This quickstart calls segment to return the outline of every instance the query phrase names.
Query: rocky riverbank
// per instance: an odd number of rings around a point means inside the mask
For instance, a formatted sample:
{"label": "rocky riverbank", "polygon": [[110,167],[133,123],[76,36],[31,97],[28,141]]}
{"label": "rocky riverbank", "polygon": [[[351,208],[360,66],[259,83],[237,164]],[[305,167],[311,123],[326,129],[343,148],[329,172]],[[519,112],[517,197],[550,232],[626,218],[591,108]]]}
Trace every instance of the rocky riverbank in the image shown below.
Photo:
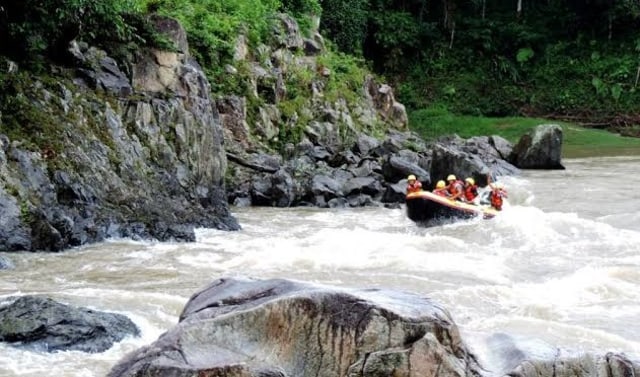
{"label": "rocky riverbank", "polygon": [[[368,76],[351,95],[335,99],[326,91],[335,73],[321,64],[325,44],[316,30],[312,30],[313,38],[304,38],[295,20],[283,15],[278,21],[279,27],[271,46],[258,46],[257,51],[251,50],[242,37],[236,42],[235,65],[227,67],[231,75],[238,75],[249,87],[247,97],[229,96],[217,101],[225,131],[225,146],[229,163],[227,178],[227,194],[229,203],[238,206],[278,206],[356,207],[374,205],[396,206],[404,202],[406,178],[410,173],[416,175],[426,188],[451,173],[464,177],[474,177],[479,184],[485,185],[488,176],[514,175],[521,168],[561,169],[562,130],[556,126],[546,126],[525,137],[515,147],[499,136],[476,137],[466,140],[454,136],[427,142],[408,129],[405,107],[396,101],[391,87]],[[285,114],[280,110],[286,101],[288,91],[296,89],[287,86],[298,74],[302,66],[309,75],[309,97],[290,115]],[[294,128],[300,132],[294,137],[286,131]],[[241,74],[240,67],[250,67]]]}
{"label": "rocky riverbank", "polygon": [[212,102],[209,83],[197,62],[190,57],[184,31],[176,21],[155,18],[157,28],[173,40],[178,50],[174,52],[142,49],[126,71],[102,51],[78,42],[72,42],[67,52],[71,65],[67,67],[52,67],[53,76],[32,77],[12,63],[3,84],[12,91],[4,94],[15,96],[11,112],[1,116],[0,157],[0,250],[12,251],[25,250],[57,251],[70,247],[103,240],[110,237],[151,238],[162,240],[194,240],[193,227],[207,227],[231,230],[240,228],[229,212],[225,199],[224,176],[227,163],[223,147],[222,128],[216,108]]}
{"label": "rocky riverbank", "polygon": [[[203,70],[190,55],[185,32],[175,20],[152,16],[156,28],[175,43],[175,52],[141,48],[127,63],[119,63],[104,52],[78,41],[71,42],[66,53],[68,65],[51,67],[51,75],[33,77],[9,61],[3,83],[13,102],[0,118],[0,210],[0,251],[33,250],[56,251],[113,237],[192,241],[195,227],[239,229],[226,203],[241,206],[287,206],[350,207],[373,205],[397,206],[404,201],[405,177],[416,174],[426,188],[451,173],[486,184],[486,177],[517,174],[519,168],[559,168],[562,133],[558,126],[543,127],[514,148],[498,136],[477,137],[465,141],[455,136],[428,142],[409,131],[404,106],[395,100],[392,88],[368,74],[351,93],[335,91],[336,73],[323,64],[327,52],[317,28],[311,30],[310,37],[303,36],[295,20],[284,14],[275,19],[272,43],[251,49],[241,34],[236,41],[235,65],[226,67],[230,80],[245,84],[247,95],[214,98]],[[309,96],[287,94],[297,91]]]}

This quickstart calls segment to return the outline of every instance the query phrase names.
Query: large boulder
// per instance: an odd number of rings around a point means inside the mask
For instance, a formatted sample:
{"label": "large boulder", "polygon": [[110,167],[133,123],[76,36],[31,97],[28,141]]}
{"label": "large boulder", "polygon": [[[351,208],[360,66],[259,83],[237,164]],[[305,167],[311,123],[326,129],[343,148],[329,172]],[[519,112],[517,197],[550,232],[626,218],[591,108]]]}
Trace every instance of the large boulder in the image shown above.
{"label": "large boulder", "polygon": [[458,179],[463,179],[467,177],[473,177],[478,184],[482,186],[487,185],[487,178],[490,174],[494,179],[498,176],[509,175],[516,175],[520,172],[516,167],[501,158],[500,151],[490,142],[496,138],[481,137],[477,137],[466,140],[455,135],[441,139],[433,145],[431,168],[430,172],[432,181],[443,180],[450,174],[456,175]]}
{"label": "large boulder", "polygon": [[383,165],[383,174],[388,182],[397,182],[402,179],[406,179],[411,174],[415,175],[425,186],[431,184],[430,173],[419,165],[417,154],[415,159],[413,160],[409,154],[391,154]]}
{"label": "large boulder", "polygon": [[129,79],[120,69],[117,62],[112,58],[107,55],[105,51],[95,48],[74,40],[69,45],[68,50],[69,54],[78,66],[79,79],[75,82],[88,84],[93,89],[103,91],[119,96],[127,96],[132,94],[133,90]]}
{"label": "large boulder", "polygon": [[288,207],[292,205],[296,197],[295,195],[296,191],[295,184],[291,176],[286,170],[281,168],[272,174],[257,174],[252,178],[251,187],[251,197],[253,205],[262,206]]}
{"label": "large boulder", "polygon": [[456,376],[480,376],[481,372],[474,356],[461,340],[457,327],[447,311],[425,297],[407,293],[374,289],[344,289],[285,280],[219,279],[192,297],[182,312],[179,323],[150,345],[132,353],[118,363],[109,373],[109,377],[144,376],[297,376],[411,376],[415,377]]}
{"label": "large boulder", "polygon": [[0,341],[12,343],[42,351],[50,352],[71,350],[95,353],[107,350],[115,343],[130,335],[138,336],[140,331],[132,321],[123,315],[96,311],[84,308],[76,308],[56,302],[52,299],[32,296],[22,296],[9,305],[0,307]]}
{"label": "large boulder", "polygon": [[561,156],[563,137],[563,132],[561,126],[554,124],[545,124],[538,126],[531,131],[520,138],[509,157],[509,161],[516,166],[522,169],[565,169],[561,162]]}
{"label": "large boulder", "polygon": [[527,377],[566,376],[599,377],[637,376],[640,372],[640,361],[631,359],[623,354],[609,352],[603,355],[597,355],[582,352],[578,353],[560,349],[537,339],[522,339],[503,334],[495,334],[488,340],[488,346],[491,362],[494,367],[491,375],[502,376]]}

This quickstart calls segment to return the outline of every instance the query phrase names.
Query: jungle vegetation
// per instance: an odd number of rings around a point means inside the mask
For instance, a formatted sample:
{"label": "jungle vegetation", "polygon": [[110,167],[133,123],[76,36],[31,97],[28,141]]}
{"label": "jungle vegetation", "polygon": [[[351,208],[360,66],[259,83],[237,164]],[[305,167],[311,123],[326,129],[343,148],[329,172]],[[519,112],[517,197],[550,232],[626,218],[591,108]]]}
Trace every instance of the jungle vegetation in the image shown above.
{"label": "jungle vegetation", "polygon": [[[394,85],[399,100],[408,106],[417,125],[428,123],[430,115],[443,113],[463,116],[500,117],[521,116],[565,120],[592,127],[608,129],[635,136],[640,136],[640,5],[637,0],[24,0],[20,1],[0,0],[0,55],[35,70],[42,69],[48,60],[60,60],[69,40],[79,39],[121,55],[135,50],[138,45],[163,45],[164,41],[153,33],[146,22],[146,15],[153,12],[178,18],[187,30],[192,52],[205,68],[218,93],[243,89],[224,81],[224,65],[231,60],[234,40],[238,33],[245,33],[253,46],[267,42],[272,21],[276,12],[289,12],[308,30],[315,16],[321,16],[320,30],[330,42],[330,49],[343,65],[367,65]],[[362,70],[344,69],[360,75]]]}

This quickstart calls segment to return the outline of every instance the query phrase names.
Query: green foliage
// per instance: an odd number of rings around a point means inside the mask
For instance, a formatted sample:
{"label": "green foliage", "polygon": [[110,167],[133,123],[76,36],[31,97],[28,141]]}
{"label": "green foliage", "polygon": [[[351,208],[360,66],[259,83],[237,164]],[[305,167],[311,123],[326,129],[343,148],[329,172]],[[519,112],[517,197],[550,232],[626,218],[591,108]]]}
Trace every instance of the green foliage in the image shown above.
{"label": "green foliage", "polygon": [[353,103],[357,101],[367,74],[364,60],[350,55],[329,50],[326,54],[318,57],[319,71],[324,67],[329,69],[330,73],[327,79],[324,92],[326,101],[334,101],[340,98],[346,99],[348,103]]}
{"label": "green foliage", "polygon": [[[40,103],[43,89],[54,91],[58,82],[41,77],[42,81],[34,85],[31,75],[25,73],[0,75],[0,90],[3,94],[0,98],[0,109],[2,129],[2,133],[6,134],[10,139],[23,141],[26,148],[39,151],[45,149],[49,149],[59,153],[63,148],[58,142],[59,138],[57,136],[62,130],[62,126],[54,116],[48,112],[43,110],[43,105]],[[54,105],[50,109],[63,111]]]}
{"label": "green foliage", "polygon": [[[438,106],[421,110],[410,112],[409,117],[414,129],[427,139],[433,139],[454,133],[464,138],[480,135],[499,135],[514,143],[523,135],[539,124],[547,124],[551,122],[543,119],[514,117],[496,118],[465,116],[452,115],[444,106]],[[590,155],[599,155],[618,154],[622,151],[637,151],[640,147],[640,138],[623,137],[601,130],[587,129],[563,122],[552,122],[559,124],[563,129],[563,156],[568,157]]]}
{"label": "green foliage", "polygon": [[[227,90],[231,87],[231,93],[243,92],[246,83],[234,82],[228,85],[227,80],[231,77],[225,70],[225,64],[231,63],[238,34],[244,34],[252,47],[266,41],[272,27],[275,15],[283,5],[279,0],[137,0],[140,7],[164,15],[178,19],[187,31],[191,52],[205,69],[212,84],[214,92],[219,92]],[[294,2],[285,2],[290,6],[295,6]]]}
{"label": "green foliage", "polygon": [[517,62],[520,63],[524,63],[528,61],[535,55],[533,50],[532,49],[527,47],[528,48],[522,48],[518,50],[516,57]]}
{"label": "green foliage", "polygon": [[366,36],[368,17],[368,0],[321,0],[321,4],[324,11],[321,19],[320,28],[338,47],[342,52],[354,53],[358,54],[362,51],[362,47]]}
{"label": "green foliage", "polygon": [[314,15],[318,16],[322,13],[322,8],[318,0],[282,0],[282,3],[280,7],[281,11],[292,14],[297,17],[301,16]]}
{"label": "green foliage", "polygon": [[136,31],[125,21],[125,13],[135,10],[132,0],[24,0],[20,1],[4,2],[0,10],[0,33],[5,39],[0,47],[0,53],[19,60],[36,61],[35,57],[47,55],[57,58],[61,52],[66,50],[68,43],[73,39],[79,39],[101,47],[110,42],[127,42],[133,40]]}

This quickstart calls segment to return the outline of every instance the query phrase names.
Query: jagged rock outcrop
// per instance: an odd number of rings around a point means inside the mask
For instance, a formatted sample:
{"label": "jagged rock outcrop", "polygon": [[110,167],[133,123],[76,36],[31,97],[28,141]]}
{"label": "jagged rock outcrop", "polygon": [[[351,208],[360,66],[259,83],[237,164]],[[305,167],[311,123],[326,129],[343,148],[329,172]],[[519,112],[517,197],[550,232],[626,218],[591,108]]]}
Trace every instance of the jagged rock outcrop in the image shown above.
{"label": "jagged rock outcrop", "polygon": [[[131,66],[124,70],[103,52],[79,43],[72,43],[70,54],[77,63],[77,79],[72,83],[58,76],[55,83],[29,78],[28,90],[21,94],[28,99],[30,112],[43,114],[44,124],[37,124],[47,136],[46,142],[38,138],[38,133],[22,131],[19,126],[0,136],[0,209],[3,215],[0,219],[0,250],[58,250],[111,237],[154,238],[161,240],[194,240],[193,227],[207,227],[232,230],[240,227],[228,211],[223,179],[226,167],[222,128],[216,107],[212,106],[209,84],[201,68],[188,54],[183,30],[176,21],[157,17],[155,21],[163,32],[175,41],[179,51],[141,50]],[[125,76],[124,71],[131,72],[131,77]]]}
{"label": "jagged rock outcrop", "polygon": [[561,162],[561,156],[563,136],[562,128],[558,125],[552,124],[546,124],[538,126],[531,131],[520,138],[509,157],[509,161],[519,168],[526,169],[565,169]]}
{"label": "jagged rock outcrop", "polygon": [[[454,134],[453,136],[440,139],[433,147],[433,152],[430,172],[432,181],[443,180],[450,174],[455,174],[459,180],[468,177],[473,177],[478,184],[483,186],[487,185],[488,176],[495,180],[497,176],[507,176],[519,174],[519,170],[504,159],[502,155],[510,150],[509,142],[498,136],[484,137],[476,137],[465,140]],[[497,144],[500,149],[496,148]]]}
{"label": "jagged rock outcrop", "polygon": [[173,375],[178,376],[299,376],[421,376],[481,376],[480,369],[474,356],[461,340],[458,330],[447,311],[426,298],[407,293],[373,289],[343,289],[286,280],[219,279],[192,297],[181,314],[179,324],[160,337],[156,342],[129,355],[110,370],[109,377]]}
{"label": "jagged rock outcrop", "polygon": [[84,308],[76,308],[60,303],[48,298],[33,296],[24,296],[7,305],[0,306],[0,341],[43,352],[65,351],[70,350],[94,353],[106,351],[115,343],[127,336],[138,336],[140,331],[132,321],[123,315],[96,311]]}
{"label": "jagged rock outcrop", "polygon": [[[238,66],[250,67],[248,97],[256,96],[248,101],[232,96],[217,100],[225,128],[225,146],[230,156],[231,170],[227,187],[229,202],[239,205],[295,206],[310,205],[322,207],[365,206],[404,202],[405,178],[410,174],[416,175],[426,189],[432,186],[432,180],[454,171],[461,176],[473,176],[486,183],[486,174],[495,176],[518,173],[517,169],[503,159],[511,152],[511,145],[505,140],[496,136],[465,141],[454,139],[431,145],[407,130],[408,117],[404,106],[396,101],[392,88],[369,75],[364,76],[357,98],[342,92],[337,99],[327,94],[327,86],[334,73],[316,57],[323,52],[308,46],[309,42],[301,37],[297,23],[289,17],[281,16],[275,21],[273,43],[269,46],[261,45],[251,51],[244,36],[237,38],[234,57]],[[295,72],[305,71],[304,79],[311,87],[310,98],[297,96],[294,108],[281,106],[289,90],[304,92],[305,88],[296,87]],[[262,165],[251,162],[270,154],[272,160],[280,159],[279,163],[268,170]],[[292,134],[300,136],[298,140]]]}

